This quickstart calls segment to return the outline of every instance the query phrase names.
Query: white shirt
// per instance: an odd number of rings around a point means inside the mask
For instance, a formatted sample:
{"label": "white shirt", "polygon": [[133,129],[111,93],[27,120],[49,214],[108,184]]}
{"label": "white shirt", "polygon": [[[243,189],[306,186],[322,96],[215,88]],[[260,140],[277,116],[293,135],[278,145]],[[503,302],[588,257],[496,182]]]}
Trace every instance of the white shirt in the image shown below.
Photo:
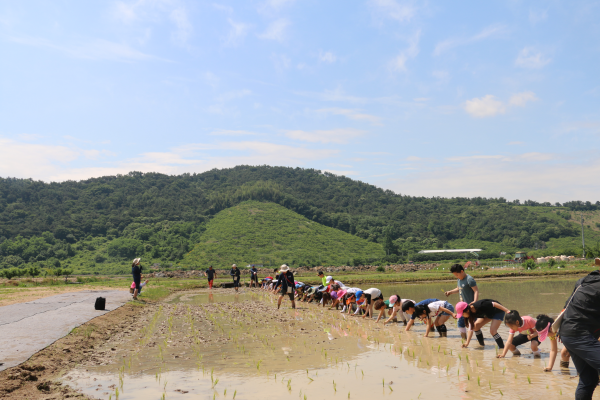
{"label": "white shirt", "polygon": [[382,293],[379,289],[375,288],[371,288],[364,291],[364,293],[371,295],[372,300],[373,299],[378,297],[382,295]]}
{"label": "white shirt", "polygon": [[440,310],[440,307],[444,307],[445,303],[445,301],[437,301],[430,303],[427,305],[430,311],[429,316],[431,318],[433,318],[443,311]]}

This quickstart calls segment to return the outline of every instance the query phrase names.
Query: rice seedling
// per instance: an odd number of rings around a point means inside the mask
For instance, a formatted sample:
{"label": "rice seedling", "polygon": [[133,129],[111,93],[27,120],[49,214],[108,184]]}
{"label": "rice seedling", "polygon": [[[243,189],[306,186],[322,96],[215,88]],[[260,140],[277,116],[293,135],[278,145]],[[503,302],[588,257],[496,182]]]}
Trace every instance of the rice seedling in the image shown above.
{"label": "rice seedling", "polygon": [[527,376],[527,381],[528,379],[529,384],[531,384],[531,380],[529,376]]}
{"label": "rice seedling", "polygon": [[501,396],[503,396],[503,392],[499,389],[499,394],[500,392]]}

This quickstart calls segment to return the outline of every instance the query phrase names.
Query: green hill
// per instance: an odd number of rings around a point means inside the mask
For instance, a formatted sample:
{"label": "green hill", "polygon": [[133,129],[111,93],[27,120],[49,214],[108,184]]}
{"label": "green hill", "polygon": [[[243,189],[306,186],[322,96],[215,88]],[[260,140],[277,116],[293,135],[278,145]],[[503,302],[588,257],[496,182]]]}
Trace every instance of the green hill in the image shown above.
{"label": "green hill", "polygon": [[248,201],[220,212],[206,225],[206,229],[193,249],[185,255],[181,264],[185,266],[202,265],[226,266],[235,263],[241,266],[251,263],[257,263],[276,266],[285,263],[292,265],[330,265],[351,264],[358,259],[363,260],[379,260],[384,254],[383,247],[377,243],[370,242],[339,230],[321,225],[274,203],[265,203],[254,201]]}
{"label": "green hill", "polygon": [[[130,258],[137,256],[166,265],[181,263],[220,212],[250,200],[276,204],[311,221],[381,246],[387,255],[378,263],[392,263],[410,258],[422,262],[413,254],[422,249],[449,248],[483,248],[487,253],[481,257],[496,257],[500,251],[511,253],[519,249],[541,255],[545,252],[573,255],[581,254],[579,214],[583,211],[587,253],[600,256],[600,202],[541,203],[500,198],[431,198],[407,196],[344,177],[312,169],[260,166],[239,166],[234,168],[174,176],[155,173],[132,172],[126,175],[108,176],[89,180],[46,183],[27,179],[0,178],[0,268],[37,266],[44,267],[70,266],[79,271],[102,272],[121,270]],[[278,248],[274,246],[253,252],[252,257],[267,257]],[[348,263],[347,257],[335,258],[338,262]],[[308,256],[294,253],[295,258]]]}

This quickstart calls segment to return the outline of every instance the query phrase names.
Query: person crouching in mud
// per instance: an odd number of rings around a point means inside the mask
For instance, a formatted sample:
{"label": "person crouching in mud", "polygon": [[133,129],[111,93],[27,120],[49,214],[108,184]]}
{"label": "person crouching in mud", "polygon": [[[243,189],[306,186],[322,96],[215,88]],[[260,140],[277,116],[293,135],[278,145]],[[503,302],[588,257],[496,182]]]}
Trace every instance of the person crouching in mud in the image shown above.
{"label": "person crouching in mud", "polygon": [[288,295],[290,299],[292,304],[292,308],[295,309],[295,305],[294,292],[295,291],[294,276],[287,265],[283,264],[281,267],[278,282],[278,286],[282,287],[278,301],[278,309],[280,308],[284,295]]}

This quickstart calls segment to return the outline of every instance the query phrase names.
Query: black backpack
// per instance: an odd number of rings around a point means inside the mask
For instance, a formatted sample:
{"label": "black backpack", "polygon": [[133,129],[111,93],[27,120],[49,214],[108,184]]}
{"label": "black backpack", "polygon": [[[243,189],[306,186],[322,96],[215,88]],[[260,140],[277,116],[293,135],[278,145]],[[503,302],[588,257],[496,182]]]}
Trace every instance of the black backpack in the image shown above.
{"label": "black backpack", "polygon": [[106,300],[106,299],[102,297],[97,297],[95,303],[95,310],[105,310]]}

